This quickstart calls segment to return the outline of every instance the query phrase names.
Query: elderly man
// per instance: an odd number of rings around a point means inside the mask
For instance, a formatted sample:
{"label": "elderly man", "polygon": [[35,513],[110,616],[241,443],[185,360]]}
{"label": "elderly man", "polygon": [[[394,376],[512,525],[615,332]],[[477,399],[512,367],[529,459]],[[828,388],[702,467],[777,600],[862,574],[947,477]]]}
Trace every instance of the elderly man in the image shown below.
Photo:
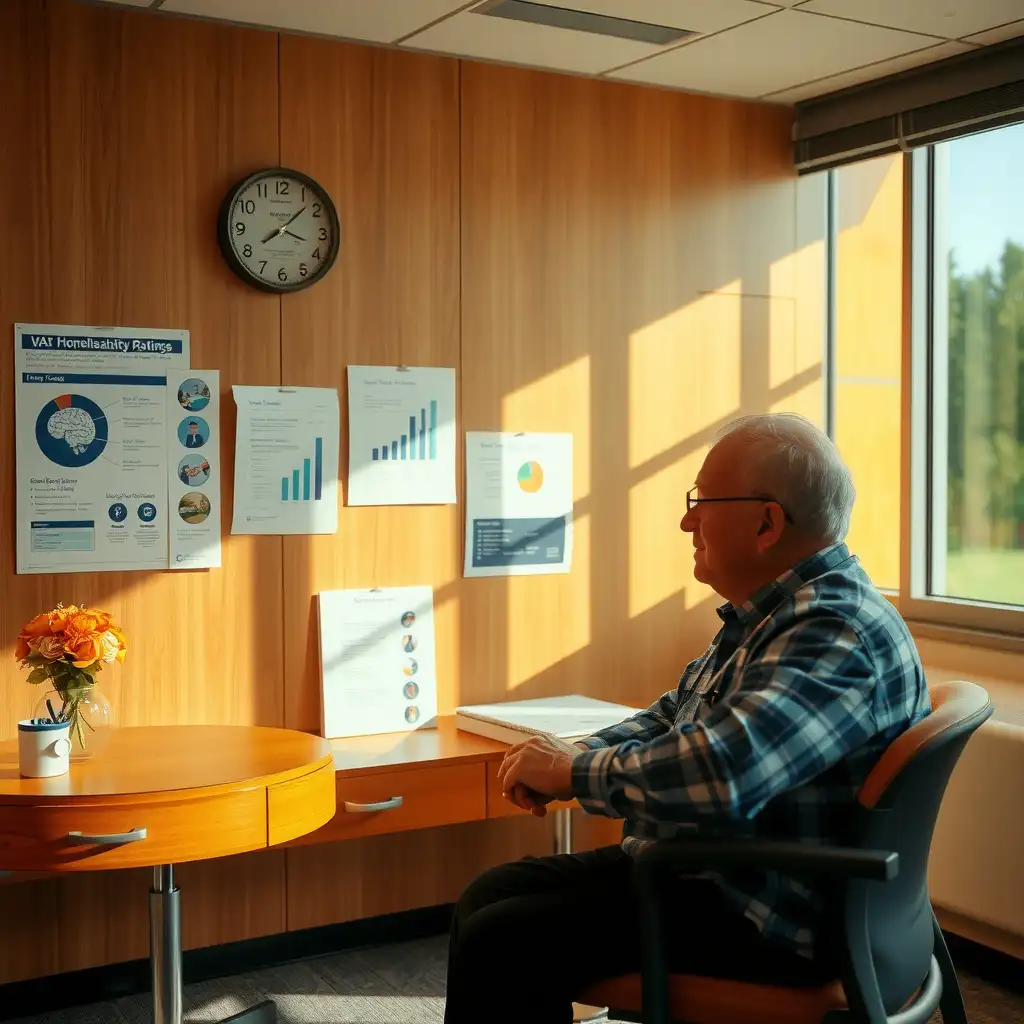
{"label": "elderly man", "polygon": [[[512,863],[486,872],[469,886],[457,905],[450,944],[446,1022],[570,1022],[572,1000],[587,984],[639,968],[639,933],[631,882],[632,856],[647,843],[693,831],[792,839],[813,843],[840,842],[859,787],[886,746],[930,709],[927,689],[916,647],[904,623],[844,545],[855,493],[850,475],[829,438],[801,417],[779,414],[747,417],[730,424],[714,443],[687,498],[681,529],[693,538],[694,575],[726,600],[718,610],[723,625],[704,655],[688,665],[677,685],[639,715],[573,745],[537,737],[511,748],[498,773],[507,798],[539,815],[550,800],[576,798],[587,812],[625,819],[621,846]],[[766,871],[725,871],[678,878],[664,896],[669,967],[695,973],[752,976],[775,982],[813,980],[829,968],[819,940],[824,898],[813,881]]]}

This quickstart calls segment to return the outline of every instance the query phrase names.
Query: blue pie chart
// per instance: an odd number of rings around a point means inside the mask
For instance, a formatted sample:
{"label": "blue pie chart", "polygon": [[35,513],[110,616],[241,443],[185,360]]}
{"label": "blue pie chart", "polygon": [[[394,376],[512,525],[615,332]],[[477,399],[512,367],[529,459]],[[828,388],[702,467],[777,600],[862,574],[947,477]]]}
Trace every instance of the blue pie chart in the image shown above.
{"label": "blue pie chart", "polygon": [[81,395],[64,394],[44,404],[37,418],[35,432],[38,446],[45,457],[51,462],[64,467],[79,468],[90,464],[102,454],[108,442],[108,422],[104,412],[94,401]]}

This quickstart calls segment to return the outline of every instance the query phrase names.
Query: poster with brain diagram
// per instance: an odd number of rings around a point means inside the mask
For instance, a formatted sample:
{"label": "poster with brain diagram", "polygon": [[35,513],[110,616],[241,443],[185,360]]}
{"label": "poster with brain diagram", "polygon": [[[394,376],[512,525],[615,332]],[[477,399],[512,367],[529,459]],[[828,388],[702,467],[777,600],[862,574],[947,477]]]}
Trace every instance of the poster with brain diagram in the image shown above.
{"label": "poster with brain diagram", "polygon": [[[169,444],[174,403],[169,403],[168,389],[190,377],[189,332],[182,330],[15,324],[15,345],[17,449],[17,569],[18,573],[75,572],[168,568],[179,511],[169,509],[169,477],[178,471],[178,457],[200,454],[196,435],[186,439],[179,454]],[[207,482],[208,470],[190,471],[186,480]],[[201,454],[209,467],[212,444]],[[190,406],[201,405],[202,395],[190,398]]]}

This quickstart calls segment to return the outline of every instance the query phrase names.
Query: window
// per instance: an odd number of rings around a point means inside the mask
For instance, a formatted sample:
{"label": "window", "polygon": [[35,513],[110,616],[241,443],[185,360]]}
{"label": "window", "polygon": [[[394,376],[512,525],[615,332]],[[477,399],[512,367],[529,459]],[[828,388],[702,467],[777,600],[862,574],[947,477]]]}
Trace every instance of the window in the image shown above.
{"label": "window", "polygon": [[1024,606],[1024,189],[1020,185],[1024,156],[1024,124],[948,141],[912,154],[912,360],[910,514],[906,539],[910,546],[909,616],[1011,632],[1022,630],[1020,606]]}

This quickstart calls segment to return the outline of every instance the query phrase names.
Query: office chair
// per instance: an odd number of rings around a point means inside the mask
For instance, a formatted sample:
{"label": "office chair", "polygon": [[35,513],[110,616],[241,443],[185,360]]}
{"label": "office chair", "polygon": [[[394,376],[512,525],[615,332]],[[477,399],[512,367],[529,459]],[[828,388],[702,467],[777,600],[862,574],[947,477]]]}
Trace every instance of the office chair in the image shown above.
{"label": "office chair", "polygon": [[[954,968],[928,896],[927,869],[930,844],[945,788],[966,742],[993,711],[987,692],[974,683],[959,681],[931,688],[932,712],[887,747],[861,788],[849,848],[833,848],[770,840],[690,838],[655,843],[638,857],[635,872],[641,922],[642,973],[606,980],[576,995],[579,1002],[608,1007],[611,1019],[668,1024],[924,1024],[938,1007],[945,1024],[968,1024]],[[657,891],[666,873],[724,867],[748,867],[821,876],[829,885],[827,940],[838,968],[836,980],[815,986],[793,987],[669,973],[664,960]]]}

